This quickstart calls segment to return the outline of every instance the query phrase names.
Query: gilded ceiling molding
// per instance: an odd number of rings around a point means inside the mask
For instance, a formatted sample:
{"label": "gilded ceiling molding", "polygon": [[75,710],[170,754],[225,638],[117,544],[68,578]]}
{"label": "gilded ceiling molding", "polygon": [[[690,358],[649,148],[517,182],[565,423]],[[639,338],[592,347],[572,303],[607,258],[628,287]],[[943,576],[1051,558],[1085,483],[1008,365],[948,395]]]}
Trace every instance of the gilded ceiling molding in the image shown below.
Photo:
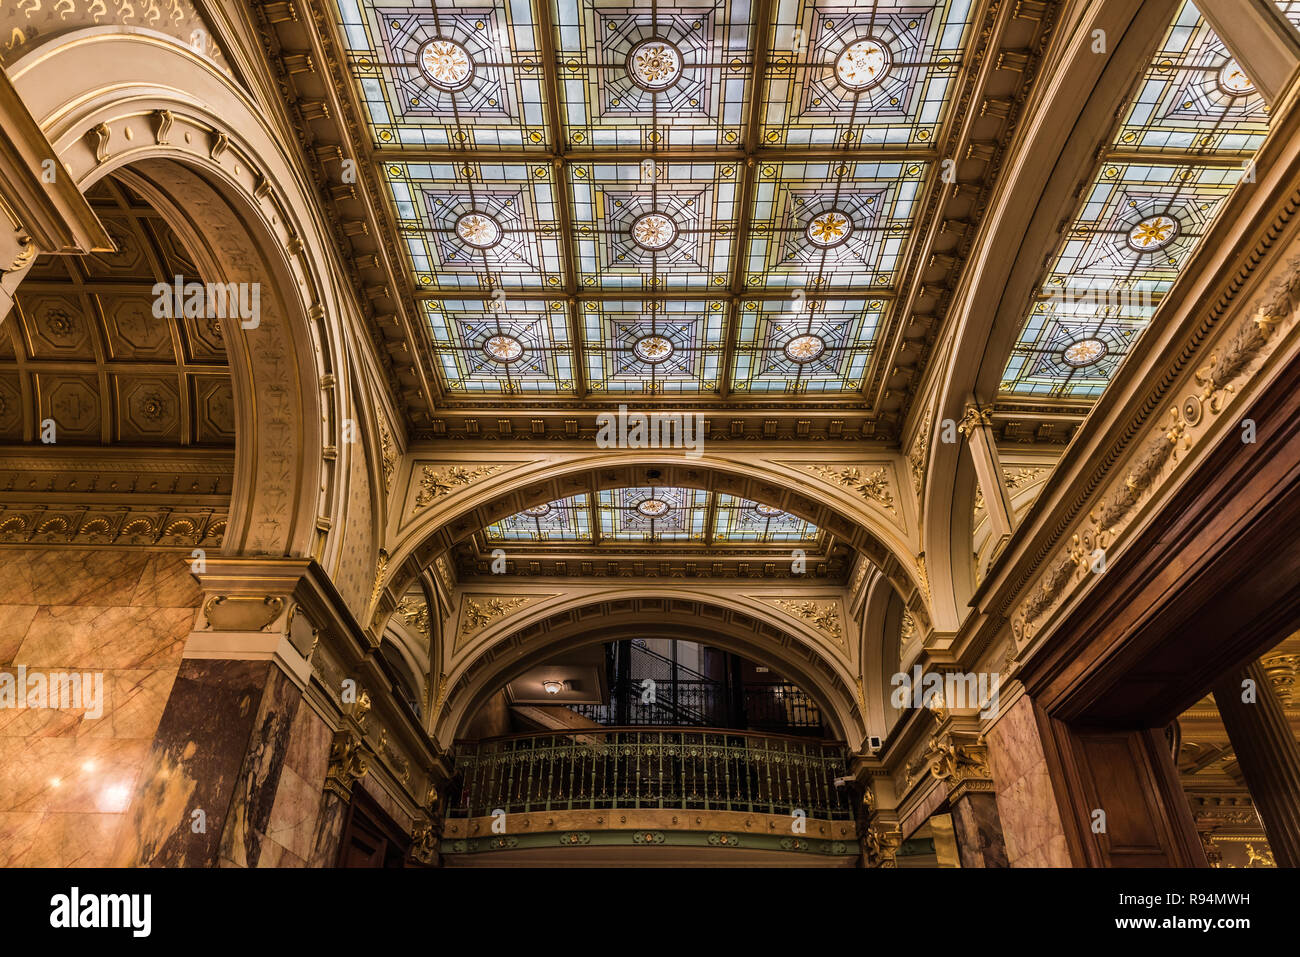
{"label": "gilded ceiling molding", "polygon": [[385,494],[390,491],[392,478],[396,467],[397,457],[396,449],[391,434],[382,421],[379,426],[381,445],[381,451]]}
{"label": "gilded ceiling molding", "polygon": [[879,466],[865,476],[859,467],[838,468],[821,465],[808,465],[806,469],[824,479],[851,490],[863,498],[874,502],[897,516],[895,504],[887,471],[884,466]]}
{"label": "gilded ceiling molding", "polygon": [[47,506],[0,506],[0,544],[86,545],[137,546],[219,549],[228,526],[225,510],[204,509],[184,510],[130,506],[94,508],[74,507],[53,509]]}
{"label": "gilded ceiling molding", "polygon": [[1287,260],[1282,275],[1268,284],[1266,293],[1221,337],[1220,344],[1211,350],[1208,361],[1194,371],[1195,386],[1167,410],[1121,480],[1113,480],[1098,498],[1099,504],[1088,513],[1085,526],[1079,526],[1069,540],[1012,615],[1013,654],[1020,653],[1022,644],[1036,636],[1039,621],[1062,601],[1071,581],[1087,579],[1096,549],[1107,549],[1132,521],[1138,508],[1161,483],[1167,466],[1196,445],[1226,405],[1228,399],[1264,355],[1278,328],[1294,328],[1300,299],[1300,256]]}
{"label": "gilded ceiling molding", "polygon": [[479,479],[495,475],[505,467],[499,463],[468,468],[459,465],[437,468],[427,465],[422,467],[419,488],[412,511],[416,512],[431,505],[437,499],[449,495],[458,490],[469,486]]}
{"label": "gilded ceiling molding", "polygon": [[435,572],[446,591],[449,596],[452,592],[455,585],[455,580],[445,554],[440,554],[435,558],[434,565]]}
{"label": "gilded ceiling molding", "polygon": [[389,554],[385,549],[381,548],[378,553],[372,588],[367,605],[367,618],[373,613],[383,588],[383,581],[389,558]]}
{"label": "gilded ceiling molding", "polygon": [[914,489],[918,497],[922,494],[924,484],[925,470],[928,463],[933,419],[933,406],[926,409],[920,428],[908,453],[908,460]]}
{"label": "gilded ceiling molding", "polygon": [[966,405],[961,419],[957,424],[958,431],[964,436],[969,437],[975,429],[986,426],[992,426],[993,406],[980,406],[972,403]]}
{"label": "gilded ceiling molding", "polygon": [[845,646],[841,626],[838,599],[821,604],[813,600],[781,599],[769,599],[770,603],[780,608],[792,616],[806,621],[831,638],[841,647]]}

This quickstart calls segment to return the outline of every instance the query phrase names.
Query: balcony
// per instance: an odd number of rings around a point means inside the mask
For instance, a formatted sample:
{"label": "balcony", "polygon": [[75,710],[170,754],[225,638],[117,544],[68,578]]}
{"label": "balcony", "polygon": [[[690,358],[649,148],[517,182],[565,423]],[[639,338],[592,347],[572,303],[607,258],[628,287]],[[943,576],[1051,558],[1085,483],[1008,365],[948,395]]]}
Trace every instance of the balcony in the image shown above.
{"label": "balcony", "polygon": [[508,856],[511,863],[550,860],[558,849],[590,848],[592,860],[631,862],[681,861],[731,851],[748,859],[761,856],[775,863],[853,864],[858,850],[849,791],[834,782],[846,773],[846,751],[842,744],[792,736],[713,729],[636,727],[509,736],[457,744],[458,787],[444,827],[443,851],[453,859]]}

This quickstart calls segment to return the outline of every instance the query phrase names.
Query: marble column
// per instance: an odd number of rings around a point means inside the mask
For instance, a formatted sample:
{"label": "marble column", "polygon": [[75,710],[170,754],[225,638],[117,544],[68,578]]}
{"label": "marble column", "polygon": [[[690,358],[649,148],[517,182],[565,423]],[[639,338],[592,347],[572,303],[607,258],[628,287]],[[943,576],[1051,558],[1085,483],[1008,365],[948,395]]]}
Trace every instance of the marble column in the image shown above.
{"label": "marble column", "polygon": [[[1263,822],[1270,846],[1279,867],[1300,867],[1300,749],[1262,663],[1254,660],[1241,672],[1221,682],[1214,690],[1214,698],[1251,796]],[[1244,684],[1248,680],[1254,683],[1254,701],[1243,701]]]}
{"label": "marble column", "polygon": [[992,781],[987,781],[988,790],[958,789],[961,793],[950,798],[950,807],[961,866],[965,868],[1008,867],[1009,863],[1001,826],[996,797],[992,790]]}
{"label": "marble column", "polygon": [[287,594],[275,595],[263,584],[262,594],[210,593],[183,650],[180,667],[137,784],[113,858],[117,866],[258,866],[267,837],[294,720],[311,669],[289,636],[294,607]]}

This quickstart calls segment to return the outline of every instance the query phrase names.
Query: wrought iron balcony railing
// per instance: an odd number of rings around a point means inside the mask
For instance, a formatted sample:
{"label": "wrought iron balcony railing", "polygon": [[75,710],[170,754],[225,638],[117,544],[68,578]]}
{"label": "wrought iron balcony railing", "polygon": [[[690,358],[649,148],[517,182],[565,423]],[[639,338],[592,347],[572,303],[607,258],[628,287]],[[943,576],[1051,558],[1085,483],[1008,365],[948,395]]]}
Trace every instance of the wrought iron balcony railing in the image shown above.
{"label": "wrought iron balcony railing", "polygon": [[463,777],[458,797],[449,811],[453,817],[487,817],[498,809],[511,813],[553,810],[624,808],[743,811],[752,813],[789,814],[800,809],[810,818],[847,820],[852,816],[847,792],[833,783],[846,772],[846,750],[842,744],[789,736],[694,728],[659,729],[623,728],[520,735],[457,744],[457,771]]}
{"label": "wrought iron balcony railing", "polygon": [[[657,681],[653,700],[648,699],[639,685],[613,691],[610,704],[569,704],[569,709],[600,724],[629,726],[724,727],[741,719],[730,714],[734,706],[724,683],[707,680],[665,680]],[[815,701],[795,685],[788,683],[751,684],[743,686],[743,725],[755,730],[780,734],[807,734],[821,736],[823,725],[821,713]]]}

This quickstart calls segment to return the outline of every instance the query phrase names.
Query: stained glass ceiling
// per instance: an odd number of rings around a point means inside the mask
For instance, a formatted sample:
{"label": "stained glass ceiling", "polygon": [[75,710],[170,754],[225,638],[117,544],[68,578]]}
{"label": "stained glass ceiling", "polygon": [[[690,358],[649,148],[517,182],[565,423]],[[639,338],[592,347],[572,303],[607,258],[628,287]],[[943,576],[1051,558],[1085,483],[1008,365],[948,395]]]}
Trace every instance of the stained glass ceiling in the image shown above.
{"label": "stained glass ceiling", "polygon": [[862,389],[875,356],[877,334],[896,303],[907,254],[919,231],[918,212],[937,171],[936,155],[969,38],[973,0],[926,0],[898,5],[781,0],[628,3],[624,0],[382,0],[336,0],[337,24],[378,167],[389,189],[412,282],[428,320],[442,389],[449,395],[850,395]]}
{"label": "stained glass ceiling", "polygon": [[519,512],[486,528],[488,544],[543,542],[598,545],[602,542],[673,543],[705,545],[818,545],[823,535],[815,525],[774,507],[721,493],[673,487],[629,487],[576,495]]}
{"label": "stained glass ceiling", "polygon": [[[1184,2],[1120,118],[1119,125],[1035,299],[1002,378],[1003,396],[1093,400],[1100,395],[1196,249],[1268,131],[1268,111],[1263,98],[1192,3]],[[1292,21],[1300,24],[1300,3],[1279,4]]]}

